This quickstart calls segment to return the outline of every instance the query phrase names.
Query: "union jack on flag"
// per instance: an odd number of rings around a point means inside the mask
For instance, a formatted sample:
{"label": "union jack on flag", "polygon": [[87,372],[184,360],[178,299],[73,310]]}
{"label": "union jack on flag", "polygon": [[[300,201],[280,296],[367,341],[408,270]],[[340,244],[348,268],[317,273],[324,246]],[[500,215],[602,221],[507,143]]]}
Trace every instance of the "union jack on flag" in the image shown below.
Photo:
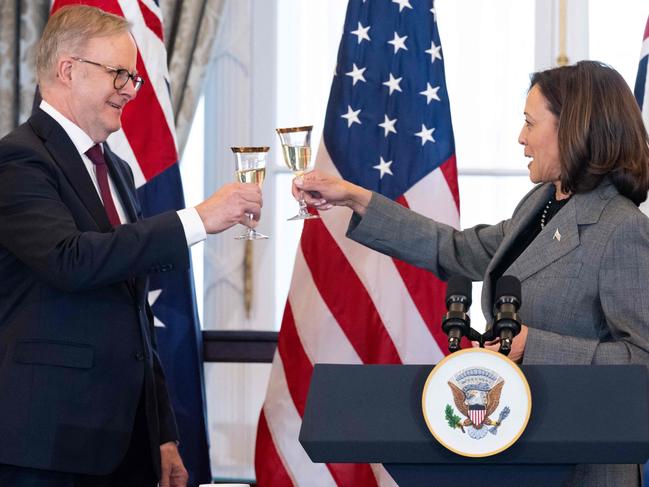
{"label": "union jack on flag", "polygon": [[[266,397],[259,421],[255,465],[259,486],[362,486],[395,485],[381,465],[313,464],[297,440],[313,366],[316,362],[363,364],[436,363],[443,355],[447,341],[439,326],[444,310],[445,285],[430,273],[372,251],[344,237],[351,214],[348,209],[338,208],[320,213],[321,219],[306,220],[301,238]],[[327,110],[323,138],[316,160],[316,167],[383,194],[420,213],[456,227],[459,223],[459,201],[454,144],[448,95],[445,83],[443,54],[437,28],[435,7],[430,0],[350,0]]]}
{"label": "union jack on flag", "polygon": [[[169,78],[166,49],[164,44],[162,14],[157,0],[53,0],[52,12],[66,5],[75,4],[91,5],[127,19],[132,23],[132,32],[138,48],[137,71],[146,80],[136,98],[125,107],[122,117],[122,129],[112,134],[107,141],[112,150],[129,164],[133,172],[143,213],[145,217],[171,210],[177,210],[185,207],[179,169],[174,120],[169,89]],[[164,368],[166,379],[180,434],[180,451],[189,474],[189,486],[211,481],[205,412],[202,371],[202,338],[196,308],[191,271],[183,273],[157,274],[150,278],[149,302],[155,315],[157,349]]]}

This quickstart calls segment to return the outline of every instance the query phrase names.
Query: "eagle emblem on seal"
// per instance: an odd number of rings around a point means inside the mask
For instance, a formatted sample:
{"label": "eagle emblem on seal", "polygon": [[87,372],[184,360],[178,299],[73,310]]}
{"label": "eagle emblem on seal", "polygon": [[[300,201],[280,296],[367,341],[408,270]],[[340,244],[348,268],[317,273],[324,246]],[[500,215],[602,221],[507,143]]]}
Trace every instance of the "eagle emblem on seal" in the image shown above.
{"label": "eagle emblem on seal", "polygon": [[488,432],[495,435],[503,420],[509,415],[510,409],[506,407],[502,409],[497,420],[490,419],[500,405],[501,392],[505,384],[505,380],[492,370],[481,367],[473,367],[461,371],[453,376],[448,383],[452,393],[455,406],[466,419],[457,416],[451,406],[447,404],[445,411],[446,419],[451,428],[459,428],[462,432],[466,432],[471,438],[480,439],[486,436]]}

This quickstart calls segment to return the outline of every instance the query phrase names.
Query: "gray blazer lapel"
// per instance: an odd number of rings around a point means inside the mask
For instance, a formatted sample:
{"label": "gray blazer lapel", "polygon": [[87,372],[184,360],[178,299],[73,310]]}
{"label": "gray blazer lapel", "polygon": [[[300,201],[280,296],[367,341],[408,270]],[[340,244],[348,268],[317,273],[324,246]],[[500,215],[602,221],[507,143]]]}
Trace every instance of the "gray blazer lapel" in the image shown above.
{"label": "gray blazer lapel", "polygon": [[550,184],[538,188],[515,212],[512,218],[512,229],[504,238],[501,244],[498,248],[487,268],[484,278],[481,300],[482,309],[486,316],[492,317],[492,309],[491,297],[493,293],[493,284],[491,281],[490,276],[494,268],[502,259],[523,229],[528,225],[532,218],[536,217],[542,206],[546,204],[555,190],[554,185]]}
{"label": "gray blazer lapel", "polygon": [[576,215],[577,198],[573,197],[552,219],[512,265],[508,272],[522,281],[561,258],[579,245],[579,236]]}
{"label": "gray blazer lapel", "polygon": [[598,221],[607,202],[618,193],[615,187],[609,181],[605,181],[593,191],[574,195],[566,205],[548,224],[537,237],[513,264],[510,268],[511,273],[523,281],[542,269],[550,265],[574,249],[580,244],[579,231],[579,225],[593,224]]}
{"label": "gray blazer lapel", "polygon": [[[513,275],[522,281],[529,278],[541,270],[551,265],[580,245],[579,226],[597,223],[608,201],[619,193],[609,180],[604,182],[593,191],[574,195],[566,205],[549,223],[508,269],[507,274]],[[539,195],[534,195],[519,208],[513,219],[514,226],[511,232],[506,236],[487,269],[482,296],[482,307],[486,317],[491,319],[493,314],[491,307],[492,286],[490,275],[495,265],[499,262],[531,218],[536,215],[555,189],[552,185],[548,185],[549,191],[538,191]]]}

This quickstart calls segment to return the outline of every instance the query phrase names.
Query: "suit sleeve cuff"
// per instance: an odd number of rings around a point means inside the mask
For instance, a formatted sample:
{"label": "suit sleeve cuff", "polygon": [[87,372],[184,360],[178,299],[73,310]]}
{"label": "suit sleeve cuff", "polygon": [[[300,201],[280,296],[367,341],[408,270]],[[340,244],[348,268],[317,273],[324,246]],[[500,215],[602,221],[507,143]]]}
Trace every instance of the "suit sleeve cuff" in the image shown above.
{"label": "suit sleeve cuff", "polygon": [[205,228],[199,215],[195,208],[191,207],[176,211],[183,227],[188,247],[205,240],[207,236]]}

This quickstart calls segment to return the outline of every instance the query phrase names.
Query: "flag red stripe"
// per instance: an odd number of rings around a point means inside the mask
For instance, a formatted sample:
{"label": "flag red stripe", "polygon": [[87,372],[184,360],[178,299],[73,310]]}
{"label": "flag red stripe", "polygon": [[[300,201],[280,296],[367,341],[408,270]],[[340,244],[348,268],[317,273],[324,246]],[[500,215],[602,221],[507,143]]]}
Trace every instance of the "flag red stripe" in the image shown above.
{"label": "flag red stripe", "polygon": [[395,265],[414,303],[422,317],[426,325],[432,334],[442,351],[444,351],[447,345],[447,338],[441,329],[441,320],[446,311],[444,302],[445,300],[446,284],[428,271],[413,266],[397,259],[394,260]]}
{"label": "flag red stripe", "polygon": [[[178,162],[178,157],[173,136],[157,97],[141,57],[138,52],[137,66],[138,72],[147,80],[138,93],[137,97],[125,107],[122,117],[122,123],[123,129],[145,177],[148,181],[169,167]],[[146,119],[142,118],[141,113],[147,113]]]}
{"label": "flag red stripe", "polygon": [[375,477],[370,466],[367,464],[326,464],[333,477],[339,487],[373,487],[378,485]]}
{"label": "flag red stripe", "polygon": [[295,324],[290,303],[287,301],[281,327],[282,333],[280,333],[278,343],[278,350],[282,359],[287,383],[294,404],[300,416],[303,416],[307,395],[313,369],[312,363],[304,351]]}
{"label": "flag red stripe", "polygon": [[150,30],[155,33],[160,40],[164,42],[164,35],[161,21],[141,0],[137,0],[145,23]]}
{"label": "flag red stripe", "polygon": [[[392,259],[413,301],[426,325],[432,334],[442,351],[446,350],[447,346],[447,338],[441,329],[441,320],[446,311],[444,301],[445,303],[446,284],[429,271],[416,267],[398,259]],[[402,196],[395,201],[409,209],[406,198]]]}
{"label": "flag red stripe", "polygon": [[454,154],[440,166],[440,170],[441,170],[446,180],[448,186],[452,194],[455,201],[456,206],[459,213],[460,207],[460,201],[458,179],[458,174],[455,154]]}
{"label": "flag red stripe", "polygon": [[401,364],[398,353],[379,316],[369,294],[333,238],[320,219],[306,220],[300,243],[304,257],[313,277],[314,282],[324,301],[361,359],[363,363],[370,364],[380,363],[387,364]]}
{"label": "flag red stripe", "polygon": [[55,0],[55,1],[52,7],[51,13],[53,13],[60,8],[67,5],[76,5],[81,4],[96,7],[101,9],[105,11],[116,15],[123,16],[123,14],[117,0]]}
{"label": "flag red stripe", "polygon": [[293,483],[286,471],[286,469],[276,449],[270,433],[263,409],[262,410],[259,418],[255,454],[255,469],[257,478],[256,481],[260,487],[268,486],[279,487],[293,487]]}
{"label": "flag red stripe", "polygon": [[[290,302],[287,302],[281,328],[281,332],[278,343],[278,350],[281,357],[290,394],[294,404],[300,416],[303,417],[308,390],[313,369],[312,363],[304,351],[295,324]],[[327,467],[339,486],[354,486],[361,485],[369,487],[377,484],[370,467],[366,465],[340,464],[328,464]]]}

